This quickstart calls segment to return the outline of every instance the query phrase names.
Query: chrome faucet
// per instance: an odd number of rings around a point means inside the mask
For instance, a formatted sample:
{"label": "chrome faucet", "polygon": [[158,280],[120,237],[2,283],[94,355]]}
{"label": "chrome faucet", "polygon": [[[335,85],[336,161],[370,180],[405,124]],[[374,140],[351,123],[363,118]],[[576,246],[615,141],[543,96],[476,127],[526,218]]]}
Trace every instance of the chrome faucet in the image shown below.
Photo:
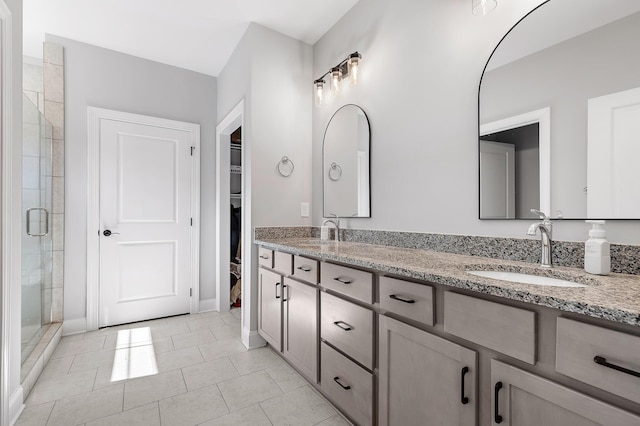
{"label": "chrome faucet", "polygon": [[544,213],[536,209],[531,209],[532,213],[536,214],[540,217],[541,221],[532,224],[527,231],[527,235],[534,236],[536,235],[536,230],[539,229],[541,236],[541,262],[540,266],[543,268],[552,268],[552,223],[549,217]]}
{"label": "chrome faucet", "polygon": [[333,224],[335,228],[335,241],[340,241],[340,229],[339,220],[338,218],[335,214],[333,219],[325,219],[323,222],[322,226],[326,226],[329,223]]}

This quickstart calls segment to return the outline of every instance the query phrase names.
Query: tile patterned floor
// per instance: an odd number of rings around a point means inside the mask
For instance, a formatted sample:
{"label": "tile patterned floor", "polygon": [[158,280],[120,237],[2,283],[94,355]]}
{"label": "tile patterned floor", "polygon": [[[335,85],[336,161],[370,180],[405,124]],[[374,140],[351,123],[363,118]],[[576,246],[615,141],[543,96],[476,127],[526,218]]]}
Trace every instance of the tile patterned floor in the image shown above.
{"label": "tile patterned floor", "polygon": [[[61,425],[65,426],[150,425],[164,426],[215,425],[307,425],[338,426],[349,425],[332,406],[276,354],[266,347],[247,351],[240,341],[240,309],[226,313],[214,312],[149,321],[64,337],[34,387],[26,402],[26,407],[16,424],[20,426]],[[158,374],[112,382],[114,359],[127,358],[125,365],[134,366],[136,351],[147,350],[151,342],[145,339],[123,341],[118,331],[150,327]]]}

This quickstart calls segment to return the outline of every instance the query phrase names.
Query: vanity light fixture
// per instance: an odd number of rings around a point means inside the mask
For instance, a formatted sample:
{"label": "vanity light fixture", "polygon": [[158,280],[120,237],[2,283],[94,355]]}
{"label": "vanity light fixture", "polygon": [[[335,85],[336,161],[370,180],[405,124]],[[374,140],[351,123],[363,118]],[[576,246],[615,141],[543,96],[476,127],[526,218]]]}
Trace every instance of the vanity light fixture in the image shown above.
{"label": "vanity light fixture", "polygon": [[473,15],[480,16],[484,16],[494,10],[497,6],[497,0],[472,0],[472,11]]}
{"label": "vanity light fixture", "polygon": [[350,85],[355,87],[358,83],[362,56],[357,51],[351,54],[337,65],[324,74],[319,78],[314,81],[314,98],[316,107],[324,105],[326,100],[325,87],[326,82],[325,77],[330,76],[330,93],[332,97],[338,97],[341,91],[342,80],[349,76]]}

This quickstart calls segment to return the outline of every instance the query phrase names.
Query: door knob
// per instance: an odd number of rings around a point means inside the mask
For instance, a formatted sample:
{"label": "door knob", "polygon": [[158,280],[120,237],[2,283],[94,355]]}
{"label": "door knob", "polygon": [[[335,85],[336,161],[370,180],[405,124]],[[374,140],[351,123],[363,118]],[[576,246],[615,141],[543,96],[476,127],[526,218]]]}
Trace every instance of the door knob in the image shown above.
{"label": "door knob", "polygon": [[112,232],[112,231],[107,229],[103,231],[103,235],[107,237],[113,235],[111,234],[115,234],[119,235],[120,234],[116,232]]}

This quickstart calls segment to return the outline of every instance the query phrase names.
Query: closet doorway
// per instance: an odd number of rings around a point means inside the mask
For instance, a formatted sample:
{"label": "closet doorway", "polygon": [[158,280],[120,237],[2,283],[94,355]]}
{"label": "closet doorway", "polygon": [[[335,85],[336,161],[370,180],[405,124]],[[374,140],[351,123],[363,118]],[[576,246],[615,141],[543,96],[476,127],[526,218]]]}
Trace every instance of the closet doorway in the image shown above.
{"label": "closet doorway", "polygon": [[246,256],[251,251],[246,249],[246,242],[250,240],[250,217],[245,188],[248,181],[246,162],[248,157],[247,146],[243,124],[243,103],[241,101],[217,127],[216,134],[216,181],[216,309],[221,312],[227,311],[232,308],[244,308],[248,303],[248,296],[245,290],[245,281],[249,281],[248,275],[250,258]]}

